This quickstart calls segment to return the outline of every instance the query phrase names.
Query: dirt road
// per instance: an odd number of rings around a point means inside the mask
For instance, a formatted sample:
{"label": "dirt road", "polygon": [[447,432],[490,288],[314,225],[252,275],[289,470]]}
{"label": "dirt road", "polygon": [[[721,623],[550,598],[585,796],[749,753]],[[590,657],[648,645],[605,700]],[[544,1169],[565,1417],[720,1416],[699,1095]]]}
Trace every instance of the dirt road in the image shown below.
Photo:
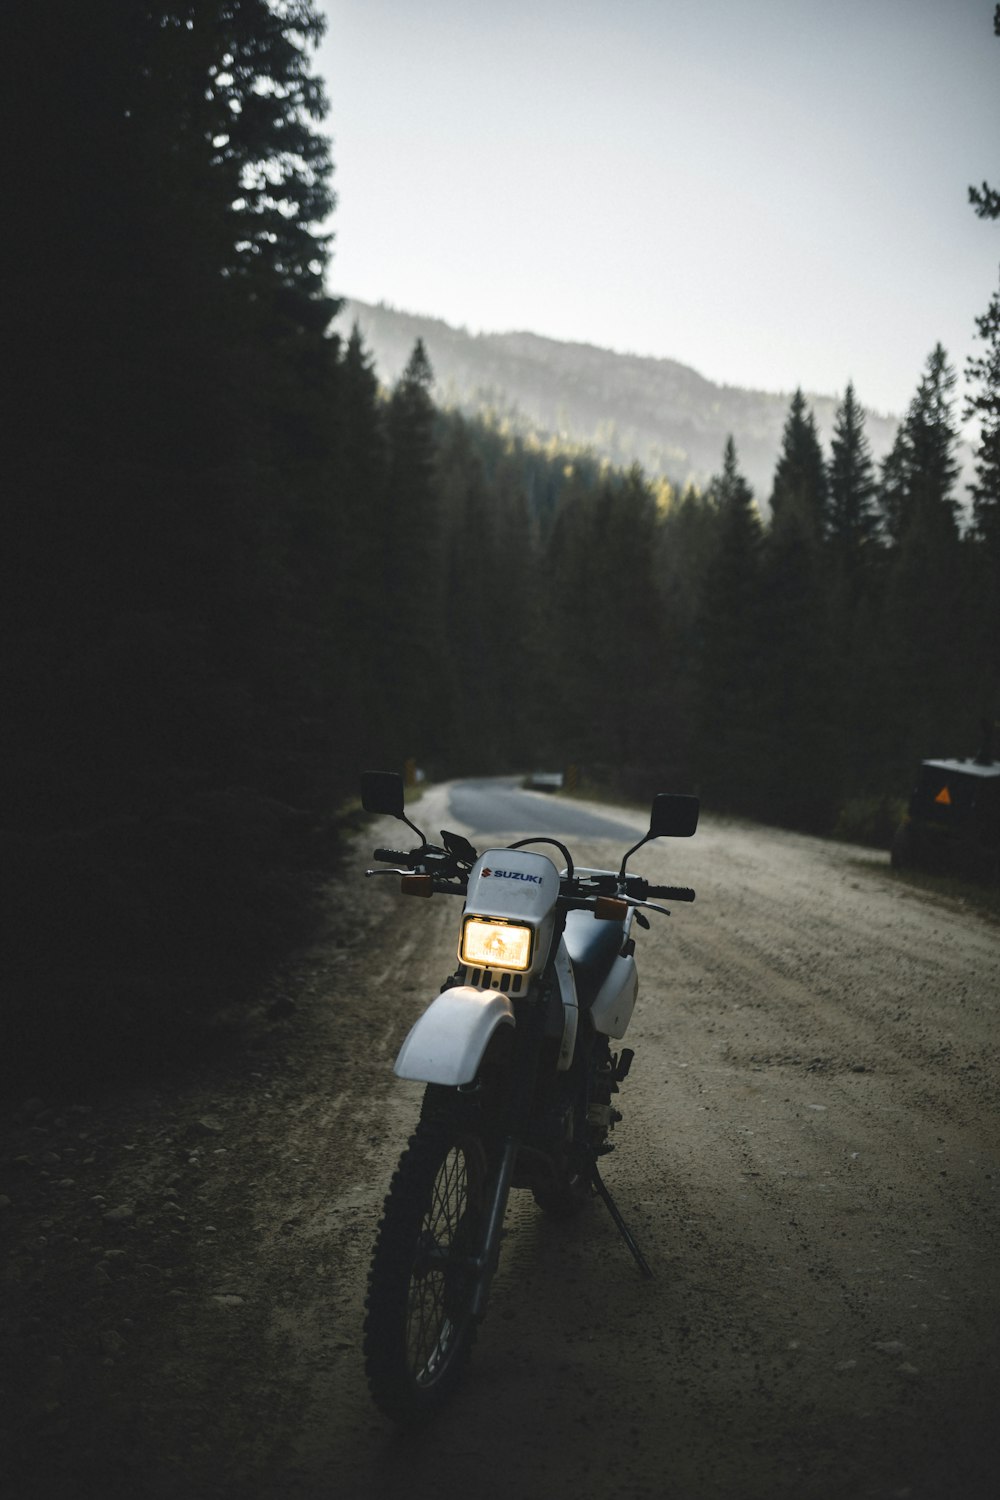
{"label": "dirt road", "polygon": [[[1000,927],[956,901],[914,891],[868,851],[707,819],[694,840],[651,845],[634,863],[654,880],[694,885],[699,900],[639,935],[640,1003],[628,1039],[637,1052],[605,1174],[654,1268],[655,1281],[643,1282],[600,1204],[570,1226],[553,1225],[515,1194],[500,1271],[465,1386],[454,1406],[423,1436],[399,1437],[369,1405],[361,1372],[360,1331],[366,1266],[383,1191],[418,1109],[419,1089],[391,1077],[397,1043],[450,967],[458,905],[399,900],[391,881],[338,883],[330,897],[341,932],[302,958],[237,1060],[170,1088],[104,1103],[22,1099],[9,1128],[0,1185],[9,1386],[0,1409],[0,1435],[17,1477],[9,1496],[244,1497],[248,1500],[510,1495],[529,1500],[862,1500],[982,1500],[997,1493],[1000,1285],[998,1268]],[[622,844],[596,839],[573,847],[584,864],[616,864]],[[451,825],[442,788],[421,803],[421,822]],[[357,868],[373,843],[397,840],[388,822],[364,837]]]}

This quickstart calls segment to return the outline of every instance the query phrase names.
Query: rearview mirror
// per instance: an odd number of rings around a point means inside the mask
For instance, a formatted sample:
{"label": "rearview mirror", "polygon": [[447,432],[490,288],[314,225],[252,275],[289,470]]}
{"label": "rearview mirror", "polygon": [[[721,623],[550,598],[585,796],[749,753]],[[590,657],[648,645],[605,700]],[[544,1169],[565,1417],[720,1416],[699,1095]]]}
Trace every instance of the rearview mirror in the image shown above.
{"label": "rearview mirror", "polygon": [[698,823],[700,807],[699,799],[695,796],[661,793],[654,798],[650,822],[650,838],[656,838],[665,836],[690,837],[695,833]]}
{"label": "rearview mirror", "polygon": [[691,837],[697,829],[700,806],[699,799],[695,796],[661,793],[655,796],[651,811],[649,832],[623,856],[618,879],[624,879],[628,858],[650,840],[665,836]]}
{"label": "rearview mirror", "polygon": [[404,786],[402,777],[398,773],[370,771],[362,773],[361,778],[362,807],[366,812],[393,816],[399,818],[404,817]]}

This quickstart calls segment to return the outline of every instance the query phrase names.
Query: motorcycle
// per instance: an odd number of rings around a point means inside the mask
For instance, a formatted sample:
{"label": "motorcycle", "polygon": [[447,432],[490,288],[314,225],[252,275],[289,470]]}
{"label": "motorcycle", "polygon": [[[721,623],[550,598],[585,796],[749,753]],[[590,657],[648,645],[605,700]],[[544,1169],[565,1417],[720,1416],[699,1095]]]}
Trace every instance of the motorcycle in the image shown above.
{"label": "motorcycle", "polygon": [[[441,845],[432,845],[405,813],[403,779],[394,773],[370,772],[362,776],[362,807],[401,820],[421,842],[408,852],[377,848],[372,858],[391,869],[368,869],[366,875],[398,874],[403,893],[426,898],[439,893],[464,897],[456,968],[409,1032],[395,1061],[395,1075],[426,1084],[419,1120],[390,1183],[369,1269],[363,1356],[374,1403],[392,1420],[410,1425],[431,1417],[452,1395],[466,1366],[498,1263],[504,1218],[511,1189],[529,1189],[542,1212],[569,1219],[594,1197],[602,1199],[644,1277],[653,1273],[601,1175],[598,1161],[614,1148],[608,1136],[623,1116],[612,1103],[633,1062],[632,1049],[611,1050],[626,1034],[639,990],[632,924],[649,929],[645,910],[670,915],[651,898],[694,901],[690,888],[656,885],[627,871],[628,859],[651,839],[694,835],[700,807],[696,797],[660,794],[653,801],[648,833],[626,852],[617,871],[575,867],[569,850],[556,838],[532,837],[479,854],[462,835],[442,830]],[[532,846],[558,849],[563,868]]]}

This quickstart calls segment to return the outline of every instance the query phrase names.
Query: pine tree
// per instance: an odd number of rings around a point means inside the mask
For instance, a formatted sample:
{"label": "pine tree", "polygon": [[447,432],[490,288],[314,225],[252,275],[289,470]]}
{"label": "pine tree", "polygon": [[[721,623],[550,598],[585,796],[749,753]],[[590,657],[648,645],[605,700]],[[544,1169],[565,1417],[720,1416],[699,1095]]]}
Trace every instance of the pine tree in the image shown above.
{"label": "pine tree", "polygon": [[875,503],[877,487],[870,447],[864,428],[864,412],[856,398],[853,384],[848,382],[843,401],[836,412],[829,471],[829,539],[841,569],[855,574],[879,537],[879,519]]}
{"label": "pine tree", "polygon": [[579,472],[572,472],[562,487],[546,540],[544,570],[547,583],[546,639],[548,644],[550,709],[553,722],[558,724],[563,743],[563,756],[569,761],[592,766],[609,758],[598,705],[592,702],[593,681],[588,658],[592,646],[590,602],[599,597],[604,581],[596,534],[596,501],[592,487]]}
{"label": "pine tree", "polygon": [[911,451],[905,422],[897,429],[892,446],[881,462],[877,495],[883,531],[891,543],[898,544],[901,539],[908,507],[909,481],[912,465]]}
{"label": "pine tree", "polygon": [[706,572],[716,547],[719,517],[712,495],[688,487],[681,497],[674,497],[660,516],[657,531],[656,576],[666,653],[658,677],[660,686],[662,735],[665,751],[665,770],[674,770],[670,783],[679,789],[698,780],[694,748],[696,699],[692,662],[699,638],[700,611],[705,585]]}
{"label": "pine tree", "polygon": [[[539,714],[538,670],[545,641],[535,569],[535,542],[521,490],[495,474],[491,483],[468,422],[453,412],[445,418],[437,472],[444,536],[444,628],[449,674],[442,710],[450,708],[449,752],[455,766],[467,772],[495,772],[508,769],[511,764],[541,762],[552,745],[553,729],[549,707]],[[501,593],[484,594],[485,579],[501,582]]]}
{"label": "pine tree", "polygon": [[957,505],[953,491],[959,467],[954,455],[959,437],[952,407],[956,376],[940,343],[932,351],[889,454],[883,459],[879,497],[888,536],[899,546],[915,519],[919,517],[923,525],[954,541],[957,536]]}
{"label": "pine tree", "polygon": [[548,542],[545,565],[548,605],[549,713],[564,740],[564,758],[595,770],[620,787],[622,774],[642,779],[650,758],[660,758],[660,677],[644,665],[663,661],[661,611],[655,576],[656,512],[651,490],[638,464],[624,474],[607,475],[595,485],[583,473],[566,483]]}
{"label": "pine tree", "polygon": [[782,446],[775,472],[771,502],[772,515],[778,516],[791,509],[798,510],[815,536],[822,539],[827,525],[828,486],[826,469],[812,411],[808,409],[801,389],[797,389],[793,396],[783,433]]}
{"label": "pine tree", "polygon": [[[0,315],[4,351],[17,372],[3,459],[9,535],[1,549],[0,685],[17,731],[6,735],[0,826],[43,850],[46,836],[77,829],[75,864],[56,871],[81,939],[99,956],[95,1006],[118,990],[122,1013],[140,1014],[127,989],[150,961],[170,995],[181,972],[220,994],[307,904],[293,867],[302,852],[278,803],[318,808],[325,783],[309,720],[323,697],[324,640],[316,593],[323,570],[303,557],[327,526],[319,502],[326,485],[338,346],[323,333],[334,304],[321,290],[326,244],[316,225],[330,207],[328,145],[314,129],[323,98],[306,60],[321,25],[312,1],[178,0],[136,5],[97,0],[87,5],[15,6],[9,43],[19,63],[8,78],[18,260]],[[43,1009],[59,991],[38,966],[52,931],[48,922],[37,953],[24,923],[19,974],[36,975]],[[65,982],[79,956],[69,936],[52,960]],[[48,864],[37,860],[39,888],[25,899],[44,912]],[[128,848],[110,841],[125,826]]]}
{"label": "pine tree", "polygon": [[347,342],[338,373],[335,453],[328,487],[322,499],[330,520],[330,530],[321,561],[327,580],[321,594],[336,647],[328,670],[331,695],[339,723],[352,725],[352,734],[337,733],[331,751],[345,795],[356,788],[358,767],[382,764],[382,748],[392,707],[384,693],[372,691],[381,669],[373,614],[381,599],[388,453],[385,429],[385,412],[372,362],[355,323]]}
{"label": "pine tree", "polygon": [[[993,188],[988,183],[983,182],[980,188],[969,186],[969,198],[979,217],[993,219],[1000,218],[1000,192]],[[993,26],[994,34],[1000,38],[1000,3],[994,9]]]}
{"label": "pine tree", "polygon": [[979,419],[979,443],[976,451],[975,480],[972,486],[974,529],[992,557],[1000,557],[1000,289],[993,295],[986,313],[975,320],[979,335],[986,345],[985,353],[968,361],[966,373],[968,382],[979,388],[967,401],[965,417]]}
{"label": "pine tree", "polygon": [[955,455],[959,433],[953,410],[953,393],[956,383],[956,375],[939,343],[932,351],[905,420],[909,469],[907,477],[907,516],[904,520],[904,534],[907,525],[917,514],[949,536],[957,535],[957,504],[953,491],[959,468]]}
{"label": "pine tree", "polygon": [[[655,570],[656,509],[650,487],[640,466],[633,463],[619,484],[603,483],[596,497],[595,538],[602,579],[590,602],[593,618],[591,668],[594,711],[603,718],[605,740],[616,767],[638,788],[645,785],[645,769],[670,754],[671,746],[664,742],[663,703],[665,645]],[[626,667],[629,653],[633,666]],[[603,692],[604,708],[598,706]]]}
{"label": "pine tree", "polygon": [[[830,692],[835,715],[830,741],[840,747],[840,779],[847,795],[882,791],[879,775],[881,708],[884,701],[883,654],[879,647],[878,627],[884,578],[883,520],[878,503],[879,487],[864,426],[864,414],[850,382],[836,415],[830,462],[830,523],[828,544],[830,568]],[[891,496],[893,467],[900,459],[895,448],[883,467],[884,497]]]}
{"label": "pine tree", "polygon": [[815,516],[802,504],[781,505],[772,517],[762,552],[761,603],[758,619],[759,656],[757,706],[762,749],[755,793],[755,811],[770,820],[823,833],[829,830],[841,792],[843,743],[842,708],[833,649],[826,556],[815,526]]}
{"label": "pine tree", "polygon": [[[979,431],[974,482],[970,487],[973,501],[973,539],[977,546],[976,564],[982,605],[979,613],[980,639],[977,655],[983,664],[983,678],[980,690],[983,714],[991,721],[1000,717],[1000,290],[995,291],[985,313],[976,319],[978,335],[985,345],[984,352],[968,361],[965,377],[974,390],[967,402],[964,416],[978,420]],[[1000,219],[1000,193],[984,182],[981,189],[969,187],[970,198],[980,218]],[[995,35],[1000,36],[1000,4],[995,8],[993,26]]]}
{"label": "pine tree", "polygon": [[696,670],[697,763],[708,805],[742,811],[754,809],[762,755],[761,722],[757,698],[760,639],[762,526],[752,492],[739,469],[735,445],[730,435],[725,445],[722,471],[709,485],[709,494],[718,514],[716,547],[706,569],[700,610]]}
{"label": "pine tree", "polygon": [[[968,361],[966,373],[968,383],[979,390],[967,400],[965,417],[978,419],[980,432],[976,461],[976,481],[972,487],[975,528],[993,558],[1000,558],[1000,289],[993,294],[986,312],[975,320],[978,334],[986,346],[985,353]],[[991,219],[1000,218],[1000,194],[984,182],[980,190],[970,186],[969,195],[979,217]],[[1000,38],[1000,5],[996,6],[993,23],[994,33]]]}
{"label": "pine tree", "polygon": [[957,435],[952,396],[956,376],[939,344],[931,354],[894,446],[892,524],[895,545],[889,557],[885,621],[890,701],[885,705],[894,729],[893,773],[903,779],[909,766],[937,742],[951,743],[975,711],[968,699],[968,668],[972,653],[968,630],[968,593],[962,588],[963,560],[958,531],[954,487],[958,467],[954,457]]}
{"label": "pine tree", "polygon": [[433,374],[422,342],[418,339],[404,370],[392,393],[387,412],[387,432],[390,454],[387,490],[383,587],[388,601],[413,597],[418,589],[427,585],[437,557],[437,519],[434,480],[436,445],[434,430],[436,415],[432,398]]}
{"label": "pine tree", "polygon": [[973,524],[968,544],[973,553],[971,564],[975,571],[975,592],[980,601],[976,626],[978,637],[972,654],[981,665],[981,677],[978,685],[979,713],[990,721],[1000,718],[1000,290],[992,298],[987,312],[976,320],[978,332],[987,345],[984,354],[967,362],[967,379],[978,387],[967,403],[966,415],[979,420],[979,438],[975,461],[975,479],[972,485]]}
{"label": "pine tree", "polygon": [[381,682],[392,706],[392,745],[387,747],[387,765],[416,757],[425,761],[442,752],[447,742],[446,720],[440,709],[447,666],[442,630],[443,569],[444,561],[440,498],[436,480],[436,413],[431,394],[433,373],[422,341],[418,339],[387,406],[386,425],[389,455],[381,543],[381,603],[387,612],[382,637]]}

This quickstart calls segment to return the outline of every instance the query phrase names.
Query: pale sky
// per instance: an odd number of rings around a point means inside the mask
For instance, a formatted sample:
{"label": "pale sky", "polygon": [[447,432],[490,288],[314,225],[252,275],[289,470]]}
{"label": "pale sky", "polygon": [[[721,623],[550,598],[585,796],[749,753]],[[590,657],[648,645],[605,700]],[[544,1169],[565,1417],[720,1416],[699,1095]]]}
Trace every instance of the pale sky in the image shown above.
{"label": "pale sky", "polygon": [[445,319],[475,332],[521,330],[684,362],[714,381],[773,391],[839,394],[851,378],[864,405],[895,415],[906,410],[932,346],[940,340],[960,372],[976,344],[974,323],[998,284],[1000,221],[980,221],[966,199],[969,183],[1000,185],[1000,44],[991,27],[995,0],[380,0],[318,0],[329,30],[315,64],[327,81],[337,198],[330,291]]}

